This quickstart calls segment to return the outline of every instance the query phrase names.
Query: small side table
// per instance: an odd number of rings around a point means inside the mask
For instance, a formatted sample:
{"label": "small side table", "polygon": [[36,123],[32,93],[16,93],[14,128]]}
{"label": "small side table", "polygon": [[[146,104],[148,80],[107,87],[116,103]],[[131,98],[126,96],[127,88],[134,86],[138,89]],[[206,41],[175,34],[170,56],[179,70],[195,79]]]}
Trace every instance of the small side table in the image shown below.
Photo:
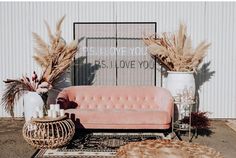
{"label": "small side table", "polygon": [[[188,131],[189,135],[189,141],[191,141],[191,133],[192,129],[191,122],[191,115],[193,106],[195,103],[195,102],[191,100],[191,101],[184,102],[176,101],[175,100],[174,105],[176,105],[178,109],[178,118],[175,122],[174,118],[175,120],[175,112],[173,109],[172,116],[172,132],[176,131],[175,132],[176,134],[179,139],[182,140],[179,134],[178,133],[178,132],[183,131]],[[189,116],[189,124],[184,124],[180,122],[185,116]]]}
{"label": "small side table", "polygon": [[71,140],[74,135],[75,131],[75,126],[71,119],[69,119],[65,116],[62,117],[52,118],[43,117],[45,118],[39,119],[33,119],[30,121],[25,123],[22,130],[24,139],[31,145],[36,148],[56,148],[62,146],[66,144]]}

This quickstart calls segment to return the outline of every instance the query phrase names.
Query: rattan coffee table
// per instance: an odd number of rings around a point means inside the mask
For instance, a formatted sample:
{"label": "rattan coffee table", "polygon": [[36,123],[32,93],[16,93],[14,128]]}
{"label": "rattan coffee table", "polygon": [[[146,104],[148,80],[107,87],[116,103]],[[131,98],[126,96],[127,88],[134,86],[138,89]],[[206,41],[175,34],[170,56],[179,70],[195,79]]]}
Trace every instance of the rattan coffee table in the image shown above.
{"label": "rattan coffee table", "polygon": [[22,130],[24,139],[31,145],[36,148],[55,148],[63,146],[67,144],[72,138],[75,132],[75,126],[71,119],[69,119],[65,116],[62,117],[52,118],[43,117],[45,118],[37,119],[33,119],[30,121],[25,123]]}

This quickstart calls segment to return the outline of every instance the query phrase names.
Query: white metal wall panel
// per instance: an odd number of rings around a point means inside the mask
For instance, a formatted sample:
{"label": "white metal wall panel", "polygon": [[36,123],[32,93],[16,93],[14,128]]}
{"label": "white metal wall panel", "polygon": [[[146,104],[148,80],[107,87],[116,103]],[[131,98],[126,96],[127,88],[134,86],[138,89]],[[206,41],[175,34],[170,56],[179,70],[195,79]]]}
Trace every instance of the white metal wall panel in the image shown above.
{"label": "white metal wall panel", "polygon": [[[236,45],[234,44],[236,40],[236,3],[232,2],[225,3],[219,2],[126,2],[16,2],[12,3],[8,2],[0,2],[0,29],[1,33],[0,40],[1,51],[0,76],[1,81],[7,78],[15,78],[20,77],[25,74],[30,75],[34,69],[40,72],[40,70],[32,59],[33,51],[33,43],[31,33],[32,31],[36,32],[45,39],[47,35],[45,27],[43,23],[43,19],[47,20],[50,26],[55,27],[55,22],[66,13],[67,16],[63,25],[63,36],[67,41],[71,41],[73,33],[72,27],[74,22],[78,21],[82,22],[108,21],[106,22],[123,21],[150,21],[157,22],[157,32],[177,30],[179,24],[182,20],[188,26],[188,32],[193,40],[194,47],[204,39],[211,42],[212,45],[204,62],[212,61],[209,67],[210,71],[215,71],[211,79],[203,84],[200,90],[200,110],[212,112],[211,117],[218,118],[236,118],[236,73],[234,69],[236,66]],[[21,116],[23,111],[21,102],[16,109],[17,116]],[[4,112],[4,109],[0,108],[0,117],[10,116]],[[3,82],[0,82],[0,93],[2,93],[4,86]],[[208,76],[204,76],[200,78],[203,80]]]}
{"label": "white metal wall panel", "polygon": [[[58,3],[49,2],[51,3],[39,2],[34,3],[30,2],[0,2],[0,30],[1,34],[0,39],[1,52],[0,75],[0,91],[2,94],[4,87],[4,83],[1,81],[7,78],[18,78],[24,75],[30,76],[35,69],[39,73],[41,72],[39,68],[32,59],[33,53],[33,41],[31,32],[34,31],[44,38],[42,39],[48,40],[47,35],[47,31],[45,26],[43,22],[44,19],[47,20],[52,29],[55,30],[55,22],[61,18],[65,13],[67,16],[62,26],[62,34],[66,41],[72,41],[72,32],[73,22],[78,20],[78,3],[71,3],[67,2],[65,3],[57,2]],[[15,109],[15,116],[18,117],[22,116],[23,108],[22,99],[18,104]],[[0,111],[0,117],[7,117],[9,116],[1,106]]]}
{"label": "white metal wall panel", "polygon": [[[32,62],[28,59],[31,58],[31,50],[29,46],[31,39],[29,35],[31,33],[26,30],[29,30],[30,24],[29,26],[27,15],[29,11],[29,3],[0,3],[1,17],[0,22],[1,26],[1,60],[2,58],[1,65],[1,73],[0,77],[1,83],[0,81],[1,93],[4,85],[2,81],[8,78],[16,78],[21,76],[24,74],[29,73],[29,69],[32,69]],[[22,99],[18,104],[15,109],[16,116],[21,116],[23,110],[22,103]],[[0,108],[1,116],[8,116],[2,108]]]}
{"label": "white metal wall panel", "polygon": [[236,63],[236,47],[235,43],[236,39],[236,3],[219,3],[206,3],[206,7],[205,34],[205,39],[211,41],[212,45],[210,50],[204,62],[211,61],[210,69],[216,72],[210,81],[205,83],[202,87],[200,95],[201,100],[201,105],[202,110],[212,112],[212,117],[220,117],[218,118],[231,117],[236,118],[236,69],[235,71]]}
{"label": "white metal wall panel", "polygon": [[114,22],[115,20],[115,14],[116,14],[114,10],[114,3],[112,2],[79,2],[79,9],[78,18],[77,22]]}

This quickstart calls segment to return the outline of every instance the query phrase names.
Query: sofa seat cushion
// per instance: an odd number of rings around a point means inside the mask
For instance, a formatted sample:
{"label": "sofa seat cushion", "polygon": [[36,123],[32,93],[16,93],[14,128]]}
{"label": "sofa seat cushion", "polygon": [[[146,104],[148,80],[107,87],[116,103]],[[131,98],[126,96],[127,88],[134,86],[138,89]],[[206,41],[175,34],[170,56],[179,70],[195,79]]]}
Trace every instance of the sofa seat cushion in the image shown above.
{"label": "sofa seat cushion", "polygon": [[115,111],[110,110],[104,111],[96,111],[84,110],[76,111],[76,113],[70,109],[66,111],[69,113],[74,113],[79,120],[80,120],[81,124],[115,124],[119,125],[120,124],[127,125],[131,124],[144,125],[153,125],[151,124],[161,125],[170,124],[171,120],[171,118],[166,111],[162,111]]}

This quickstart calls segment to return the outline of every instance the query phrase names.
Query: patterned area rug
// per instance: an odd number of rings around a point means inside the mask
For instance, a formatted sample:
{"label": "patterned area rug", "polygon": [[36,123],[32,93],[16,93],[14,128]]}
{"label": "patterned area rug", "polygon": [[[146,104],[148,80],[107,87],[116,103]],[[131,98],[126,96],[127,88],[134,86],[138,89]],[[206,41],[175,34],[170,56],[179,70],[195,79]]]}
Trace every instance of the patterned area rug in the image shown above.
{"label": "patterned area rug", "polygon": [[163,139],[164,135],[161,133],[91,133],[87,134],[84,134],[76,135],[70,143],[66,146],[61,148],[53,149],[42,149],[37,151],[32,157],[39,158],[39,157],[43,157],[47,158],[48,157],[63,158],[67,157],[88,158],[114,158],[116,154],[116,151],[119,147],[124,145],[130,142],[136,142],[146,140],[150,140]]}

